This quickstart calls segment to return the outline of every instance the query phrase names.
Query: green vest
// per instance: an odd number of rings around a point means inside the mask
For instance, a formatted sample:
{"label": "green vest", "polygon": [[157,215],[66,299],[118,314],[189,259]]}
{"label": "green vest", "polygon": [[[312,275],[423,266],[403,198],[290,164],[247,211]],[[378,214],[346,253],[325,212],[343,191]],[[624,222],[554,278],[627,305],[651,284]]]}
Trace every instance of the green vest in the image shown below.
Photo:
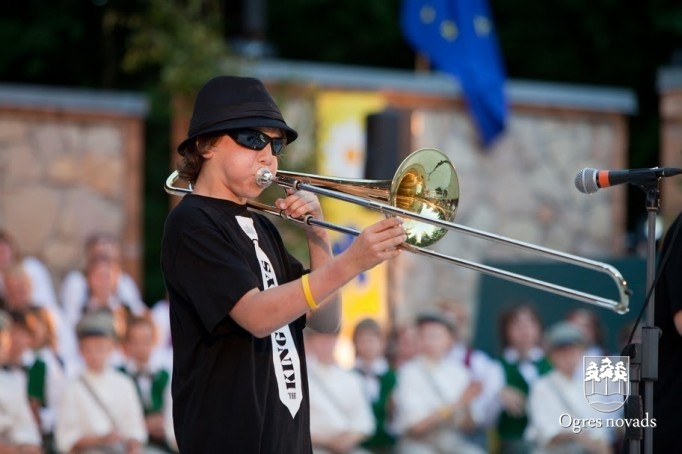
{"label": "green vest", "polygon": [[145,402],[142,396],[141,390],[135,376],[121,366],[119,370],[132,378],[133,380],[141,402],[143,403],[145,415],[161,412],[164,406],[164,398],[165,390],[169,383],[170,377],[169,372],[164,369],[155,372],[151,377],[150,402]]}
{"label": "green vest", "polygon": [[[509,414],[503,410],[498,420],[497,429],[501,440],[516,440],[523,439],[524,432],[528,422],[527,416],[516,417]],[[508,363],[503,357],[500,361],[504,371],[506,385],[516,388],[527,396],[529,391],[529,385],[525,380],[520,372],[516,363]],[[551,370],[551,365],[544,356],[542,359],[533,362],[540,376],[544,375]]]}
{"label": "green vest", "polygon": [[383,374],[377,377],[379,381],[379,394],[376,401],[372,402],[372,410],[376,424],[374,434],[363,442],[362,446],[369,449],[376,448],[387,448],[393,446],[396,441],[395,436],[387,431],[387,424],[391,415],[391,404],[390,399],[397,382],[396,374],[393,369],[389,369]]}
{"label": "green vest", "polygon": [[36,358],[33,364],[28,368],[27,375],[28,395],[30,399],[35,399],[39,402],[41,407],[45,407],[47,403],[46,400],[46,383],[47,369],[46,364],[41,358]]}

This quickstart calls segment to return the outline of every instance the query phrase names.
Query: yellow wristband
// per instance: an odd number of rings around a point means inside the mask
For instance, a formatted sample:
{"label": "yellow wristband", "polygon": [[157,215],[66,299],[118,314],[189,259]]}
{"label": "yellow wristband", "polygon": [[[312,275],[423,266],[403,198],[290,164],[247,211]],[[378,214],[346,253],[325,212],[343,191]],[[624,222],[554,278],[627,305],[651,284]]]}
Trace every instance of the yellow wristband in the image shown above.
{"label": "yellow wristband", "polygon": [[309,274],[303,274],[301,278],[302,286],[305,299],[309,307],[314,310],[318,308],[319,306],[315,301],[313,296],[311,290],[309,282]]}

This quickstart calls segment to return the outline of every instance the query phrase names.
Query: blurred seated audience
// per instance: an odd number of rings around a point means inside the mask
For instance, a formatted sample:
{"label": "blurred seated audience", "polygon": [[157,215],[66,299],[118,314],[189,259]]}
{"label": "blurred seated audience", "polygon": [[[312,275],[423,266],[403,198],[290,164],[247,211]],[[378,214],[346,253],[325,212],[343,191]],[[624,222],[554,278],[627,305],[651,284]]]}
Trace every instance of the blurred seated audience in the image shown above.
{"label": "blurred seated audience", "polygon": [[406,362],[414,357],[416,353],[416,329],[413,323],[403,323],[394,328],[388,348],[387,354],[389,361],[394,369],[398,368]]}
{"label": "blurred seated audience", "polygon": [[167,436],[165,432],[164,412],[166,393],[170,380],[170,372],[161,361],[159,357],[155,358],[153,354],[154,346],[156,342],[154,322],[148,317],[132,317],[128,321],[123,342],[124,362],[118,369],[133,379],[144,412],[146,426],[149,437],[145,452],[149,454],[153,452],[166,453],[170,452],[170,447],[166,444]]}
{"label": "blurred seated audience", "polygon": [[55,431],[55,443],[60,452],[99,452],[133,454],[139,454],[147,440],[147,433],[142,408],[132,379],[109,365],[109,358],[115,349],[117,336],[112,315],[103,311],[85,314],[79,322],[76,328],[79,346],[85,369],[78,377],[73,377],[68,381],[58,407]]}
{"label": "blurred seated audience", "polygon": [[319,333],[306,328],[305,332],[305,344],[309,385],[310,405],[310,429],[314,454],[333,454],[338,453],[357,454],[370,452],[360,446],[374,431],[375,426],[371,406],[363,391],[360,378],[357,374],[338,365],[334,355],[338,334]]}
{"label": "blurred seated audience", "polygon": [[[89,263],[86,273],[86,280],[88,291],[88,298],[86,302],[81,308],[81,314],[73,314],[78,317],[76,323],[86,315],[100,312],[109,314],[113,317],[115,329],[119,340],[124,338],[128,321],[134,316],[146,315],[149,311],[144,309],[136,313],[126,304],[121,301],[116,294],[115,285],[120,269],[118,263],[105,256],[100,256],[95,258]],[[110,359],[110,363],[116,367],[123,362],[123,354],[118,345]]]}
{"label": "blurred seated audience", "polygon": [[12,322],[9,330],[11,342],[8,355],[5,366],[16,372],[20,376],[26,392],[28,389],[28,372],[34,359],[34,354],[32,350],[33,340],[33,335],[29,326],[26,312],[14,311],[9,311]]}
{"label": "blurred seated audience", "polygon": [[472,400],[481,392],[481,385],[472,379],[466,368],[459,363],[448,358],[454,339],[454,328],[450,320],[438,312],[420,314],[416,319],[417,331],[417,354],[398,369],[398,384],[394,395],[396,410],[396,425],[400,436],[397,446],[396,452],[402,454],[420,454],[453,453],[474,454],[485,453],[483,449],[468,440],[465,433],[471,423],[470,406]]}
{"label": "blurred seated audience", "polygon": [[468,439],[485,450],[489,452],[489,430],[494,427],[498,413],[499,406],[497,402],[499,393],[504,383],[502,370],[498,362],[494,360],[485,352],[471,346],[469,342],[471,335],[470,331],[472,324],[469,309],[461,301],[447,300],[436,304],[442,314],[449,318],[454,328],[453,346],[447,356],[466,368],[472,379],[481,384],[481,391],[471,402],[469,409],[471,423],[464,432]]}
{"label": "blurred seated audience", "polygon": [[592,427],[588,424],[580,427],[577,434],[571,421],[601,420],[604,414],[592,408],[585,398],[584,379],[575,377],[574,372],[577,366],[582,363],[585,344],[584,332],[571,323],[564,321],[551,326],[546,335],[545,348],[553,370],[539,378],[531,386],[528,401],[528,424],[525,435],[537,448],[537,452],[544,454],[560,453],[605,454],[611,453],[610,442],[610,431],[605,427]]}
{"label": "blurred seated audience", "polygon": [[[28,313],[33,307],[43,307],[34,303],[31,299],[31,293],[32,283],[31,278],[22,264],[18,263],[5,268],[3,275],[5,284],[6,296],[3,308],[12,312]],[[66,323],[61,308],[44,306],[49,313],[55,329],[57,347],[57,351],[61,359],[70,367],[72,363],[77,356],[77,348],[75,334],[73,328]]]}
{"label": "blurred seated audience", "polygon": [[502,355],[499,361],[503,371],[504,384],[498,395],[498,416],[496,426],[496,432],[500,454],[527,454],[533,450],[533,444],[523,436],[528,422],[526,410],[528,393],[532,385],[538,378],[551,370],[551,365],[546,358],[541,344],[542,336],[542,323],[533,306],[528,303],[518,303],[503,312],[500,319],[500,332],[503,349]]}
{"label": "blurred seated audience", "polygon": [[361,445],[375,453],[389,453],[396,442],[396,436],[392,421],[393,411],[392,395],[396,384],[396,374],[386,358],[386,341],[384,332],[378,322],[370,317],[361,320],[355,325],[352,337],[355,354],[355,364],[354,369],[361,377],[365,395],[371,404],[375,423],[374,433]]}
{"label": "blurred seated audience", "polygon": [[[74,326],[79,320],[84,308],[94,304],[105,304],[113,308],[118,305],[124,305],[134,314],[139,315],[145,311],[146,307],[142,299],[138,285],[130,276],[121,270],[121,256],[119,240],[114,236],[106,233],[95,233],[86,239],[84,251],[84,265],[82,270],[76,269],[69,272],[62,281],[60,292],[60,300],[65,312],[66,319]],[[105,269],[99,264],[109,262],[108,270],[110,283],[105,284],[112,287],[107,293],[105,301],[92,302],[93,279],[107,280]],[[99,294],[96,298],[103,298]],[[101,276],[95,277],[98,272]],[[91,275],[88,279],[87,274]]]}
{"label": "blurred seated audience", "polygon": [[[578,328],[583,334],[585,341],[585,345],[584,356],[600,356],[609,355],[604,344],[604,335],[602,325],[597,315],[593,310],[585,308],[580,308],[572,311],[566,315],[565,320]],[[583,377],[582,361],[576,368],[575,374],[577,379]]]}
{"label": "blurred seated audience", "polygon": [[[27,255],[23,256],[20,251],[15,239],[6,231],[0,229],[0,275],[11,266],[17,264],[21,264],[29,276],[32,283],[29,298],[34,304],[47,307],[51,309],[57,309],[59,306],[57,297],[51,275],[47,267],[38,258]],[[0,278],[0,299],[4,299],[5,295],[5,286],[4,279]]]}
{"label": "blurred seated audience", "polygon": [[53,434],[55,422],[55,410],[63,391],[69,372],[57,351],[56,331],[50,311],[43,307],[33,307],[26,313],[26,326],[31,336],[31,353],[30,366],[28,370],[28,394],[31,407],[42,434],[45,451],[49,453],[54,451],[53,440]]}
{"label": "blurred seated audience", "polygon": [[0,310],[0,365],[3,365],[0,369],[0,453],[15,453],[38,454],[42,452],[42,441],[39,429],[33,416],[30,408],[26,390],[26,382],[18,375],[7,369],[10,360],[11,338],[10,331],[13,320],[7,312]]}

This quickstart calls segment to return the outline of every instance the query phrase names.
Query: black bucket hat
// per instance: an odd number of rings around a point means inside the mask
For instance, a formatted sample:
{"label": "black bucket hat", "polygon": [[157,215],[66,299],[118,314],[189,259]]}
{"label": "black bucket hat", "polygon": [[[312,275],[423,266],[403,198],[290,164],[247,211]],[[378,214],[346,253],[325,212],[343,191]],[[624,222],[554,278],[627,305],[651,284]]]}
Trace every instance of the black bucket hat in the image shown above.
{"label": "black bucket hat", "polygon": [[208,81],[199,91],[196,98],[188,132],[188,137],[178,146],[178,151],[181,155],[188,143],[200,136],[236,129],[266,127],[272,127],[282,129],[286,135],[287,143],[291,143],[298,137],[298,133],[286,124],[278,107],[260,80],[254,78],[234,76],[218,76]]}

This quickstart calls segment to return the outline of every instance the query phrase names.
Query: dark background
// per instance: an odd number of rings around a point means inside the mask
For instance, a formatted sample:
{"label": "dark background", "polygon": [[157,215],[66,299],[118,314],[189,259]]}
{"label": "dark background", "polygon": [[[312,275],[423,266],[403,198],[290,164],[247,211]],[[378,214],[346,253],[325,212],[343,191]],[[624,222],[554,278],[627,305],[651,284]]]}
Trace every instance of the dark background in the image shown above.
{"label": "dark background", "polygon": [[[399,27],[400,1],[333,0],[62,0],[58,2],[26,0],[19,2],[5,2],[0,9],[0,82],[139,91],[145,93],[152,102],[146,132],[144,223],[144,296],[149,305],[164,295],[158,263],[161,230],[168,207],[167,195],[159,188],[168,174],[170,99],[178,91],[194,92],[194,86],[179,86],[177,73],[199,75],[201,67],[210,71],[214,55],[238,53],[244,40],[261,43],[264,55],[284,59],[328,62],[379,67],[413,69],[416,57],[402,37]],[[657,71],[662,67],[682,63],[682,10],[678,0],[489,0],[509,78],[621,87],[635,92],[639,110],[630,120],[629,168],[658,166],[659,136],[658,96],[656,86]],[[637,229],[646,219],[643,195],[631,188],[628,193],[628,228],[635,238]],[[245,21],[249,8],[262,5],[262,15]],[[123,59],[138,56],[126,66]],[[215,34],[208,38],[201,34],[206,30]],[[186,49],[185,60],[176,53]]]}

